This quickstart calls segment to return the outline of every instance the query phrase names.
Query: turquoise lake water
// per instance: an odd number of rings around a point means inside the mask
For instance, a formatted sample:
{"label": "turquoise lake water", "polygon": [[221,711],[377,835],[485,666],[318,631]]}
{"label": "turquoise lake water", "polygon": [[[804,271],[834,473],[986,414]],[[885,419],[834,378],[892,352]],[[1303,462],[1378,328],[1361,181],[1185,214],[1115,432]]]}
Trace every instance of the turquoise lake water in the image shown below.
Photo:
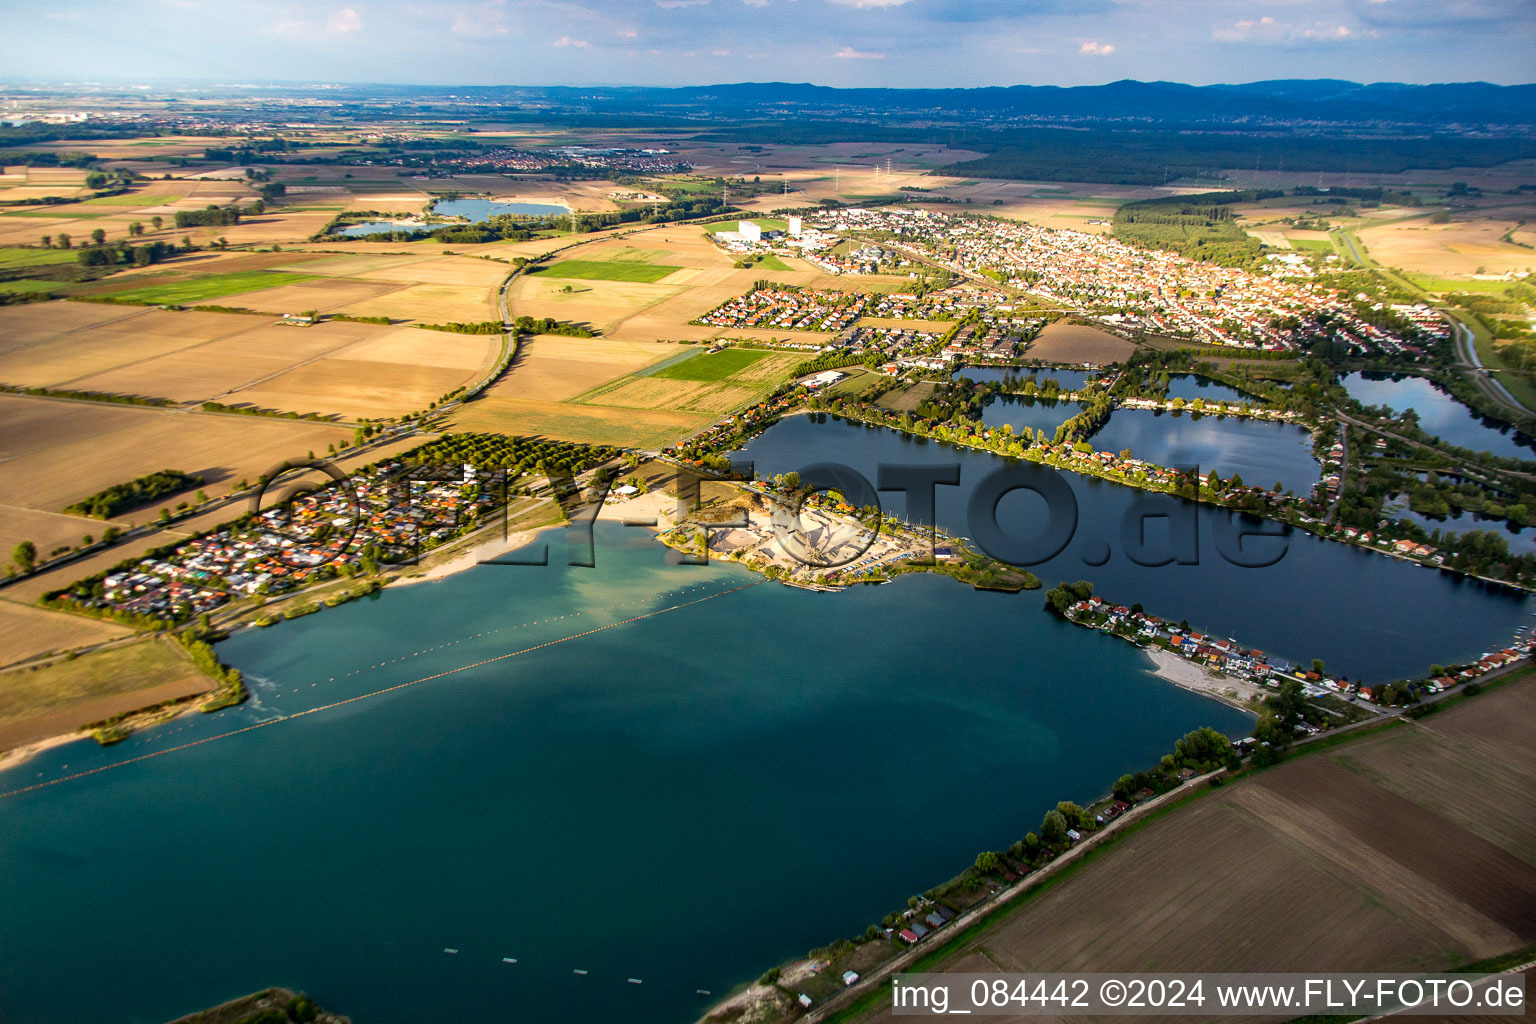
{"label": "turquoise lake water", "polygon": [[[986,594],[931,575],[827,595],[782,588],[731,564],[668,566],[649,531],[599,524],[594,569],[563,568],[564,543],[553,534],[550,567],[486,566],[434,583],[409,586],[223,642],[221,657],[244,670],[255,697],[239,709],[178,720],[109,748],[73,743],[0,775],[0,793],[64,777],[69,781],[1,798],[0,1008],[6,1021],[152,1024],[275,983],[303,989],[362,1023],[500,1019],[661,1022],[692,1020],[716,996],[774,963],[863,928],[968,864],[979,850],[1007,846],[1059,799],[1091,800],[1200,724],[1245,733],[1249,717],[1161,682],[1131,645],[1047,616],[1041,593]],[[1299,535],[1276,566],[1243,570],[1214,556],[1217,510],[1199,507],[1201,565],[1146,568],[1120,558],[1116,525],[1138,492],[1068,475],[1082,514],[1074,543],[1035,572],[1047,580],[1091,578],[1102,593],[1293,658],[1325,657],[1331,669],[1379,680],[1497,647],[1530,617],[1526,596]],[[939,521],[964,524],[964,497],[1001,459],[851,424],[799,416],[772,427],[748,448],[763,474],[836,458],[874,477],[878,462],[961,462],[962,487],[939,489]],[[1011,529],[1028,525],[1033,508],[1016,495],[998,507]],[[1115,557],[1092,568],[1080,556],[1096,537],[1114,541]]]}
{"label": "turquoise lake water", "polygon": [[0,993],[8,1022],[157,1022],[271,983],[304,988],[330,1007],[372,1024],[438,1020],[687,1022],[724,991],[784,958],[861,930],[907,899],[1030,830],[1058,799],[1091,800],[1123,773],[1152,763],[1184,732],[1203,724],[1245,733],[1249,717],[1156,680],[1131,645],[1054,620],[1037,594],[980,593],[939,576],[822,595],[765,583],[475,669],[301,717],[280,717],[751,584],[758,578],[735,565],[669,566],[648,531],[600,525],[595,569],[487,566],[434,583],[407,587],[224,642],[220,654],[246,671],[256,699],[239,709],[185,719],[105,749],[82,743],[49,752],[0,778],[0,789],[118,761],[264,721],[270,725],[0,801],[0,867],[8,892],[0,911]]}

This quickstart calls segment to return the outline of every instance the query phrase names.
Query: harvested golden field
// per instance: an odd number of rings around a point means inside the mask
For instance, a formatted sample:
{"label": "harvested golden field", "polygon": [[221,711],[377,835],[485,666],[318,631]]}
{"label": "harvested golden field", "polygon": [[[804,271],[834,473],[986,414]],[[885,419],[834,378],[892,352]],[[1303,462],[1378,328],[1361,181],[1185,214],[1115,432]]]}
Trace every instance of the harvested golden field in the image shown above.
{"label": "harvested golden field", "polygon": [[[1526,677],[1415,722],[1400,722],[1372,735],[1303,756],[1200,797],[1121,839],[1055,887],[1020,902],[983,934],[959,939],[938,970],[961,971],[985,958],[995,971],[1309,971],[1395,971],[1440,970],[1524,947],[1536,939],[1536,821],[1526,794],[1536,787],[1536,682]],[[1497,761],[1496,751],[1520,753],[1519,762]],[[1487,733],[1494,737],[1486,747],[1473,747]],[[895,1021],[887,1008],[870,1015]]]}
{"label": "harvested golden field", "polygon": [[1127,359],[1135,349],[1134,344],[1099,328],[1076,324],[1052,323],[1043,329],[1038,339],[1028,346],[1025,355],[1030,359],[1059,363],[1090,363],[1102,365]]}
{"label": "harvested golden field", "polygon": [[629,373],[676,354],[676,348],[649,342],[626,342],[605,338],[586,339],[539,335],[523,341],[512,369],[455,417],[451,430],[486,431],[544,436],[599,443],[660,446],[702,425],[700,415],[667,410],[643,410],[567,404],[570,400],[617,379],[630,381]]}
{"label": "harvested golden field", "polygon": [[[719,379],[698,379],[614,373],[624,361],[651,363],[679,352],[654,344],[613,342],[605,339],[559,339],[563,344],[545,345],[557,339],[538,339],[526,356],[521,356],[510,372],[458,416],[454,430],[488,429],[639,447],[660,447],[704,427],[726,413],[757,400],[785,378],[789,370],[803,358],[796,354],[768,354]],[[578,380],[601,381],[598,386],[580,389],[575,386]],[[635,424],[632,435],[622,433],[626,421]]]}
{"label": "harvested golden field", "polygon": [[[10,354],[37,342],[54,339],[141,314],[144,310],[132,307],[57,301],[0,307],[0,353]],[[8,381],[0,372],[0,380]]]}
{"label": "harvested golden field", "polygon": [[698,429],[707,423],[707,419],[691,414],[578,405],[564,403],[483,396],[462,409],[450,425],[453,431],[476,431],[547,437],[591,443],[646,448],[662,447]]}
{"label": "harvested golden field", "polygon": [[1501,240],[1505,234],[1515,228],[1521,216],[1536,216],[1536,210],[1524,207],[1518,215],[1513,211],[1490,211],[1486,217],[1458,220],[1445,224],[1432,224],[1426,219],[1416,219],[1378,226],[1361,226],[1355,234],[1374,259],[1386,266],[1435,276],[1468,277],[1477,273],[1502,273],[1513,270],[1536,270],[1536,251]]}
{"label": "harvested golden field", "polygon": [[409,328],[386,329],[390,334],[362,342],[235,391],[223,400],[228,404],[249,404],[258,407],[342,415],[348,418],[376,418],[424,409],[442,396],[479,378],[498,359],[503,343],[501,335],[466,335]]}
{"label": "harvested golden field", "polygon": [[652,377],[628,377],[571,400],[578,404],[619,407],[633,409],[660,409],[702,414],[713,419],[748,403],[759,393],[757,389],[737,384],[675,380]]}
{"label": "harvested golden field", "polygon": [[[0,542],[7,545],[0,552],[0,574],[10,565],[15,544],[23,540],[32,542],[36,547],[39,559],[50,557],[57,549],[74,547],[81,544],[86,536],[99,540],[108,523],[58,511],[43,511],[6,504],[0,506]],[[0,645],[0,665],[7,661],[4,647]],[[0,591],[0,598],[7,597],[11,591]]]}
{"label": "harvested golden field", "polygon": [[[125,560],[138,557],[151,548],[213,529],[238,517],[248,510],[249,504],[244,501],[213,509],[176,522],[171,526],[94,553],[72,563],[36,573],[12,584],[0,592],[0,600],[30,605],[46,593],[110,568]],[[385,459],[435,439],[436,435],[428,434],[395,441],[360,455],[343,453],[332,461],[346,472],[352,472],[363,465]],[[264,466],[260,472],[265,472],[287,458],[304,458],[308,450],[296,449]],[[74,522],[89,524],[90,533],[96,534],[106,523],[98,520],[69,516]],[[140,523],[150,515],[137,511],[111,522],[125,526],[130,519]],[[229,488],[209,488],[209,494],[217,496]],[[325,454],[319,447],[313,449],[318,456]],[[167,501],[173,505],[179,498],[173,496]],[[150,506],[149,513],[155,512],[160,506]],[[254,481],[259,473],[247,476]]]}
{"label": "harvested golden field", "polygon": [[94,644],[130,635],[133,631],[125,626],[62,612],[53,611],[0,599],[0,660],[7,665],[30,659],[38,655]]}
{"label": "harvested golden field", "polygon": [[[208,494],[219,495],[241,479],[254,480],[283,460],[326,450],[328,444],[350,438],[350,429],[319,423],[187,412],[15,396],[0,396],[0,458],[5,459],[5,472],[0,475],[0,507],[57,513],[70,503],[136,477],[167,468],[203,475]],[[113,522],[121,525],[154,519],[160,507],[181,500],[174,495],[161,503],[138,509]],[[81,517],[79,533],[98,533],[107,523]],[[25,536],[0,538],[6,552]]]}
{"label": "harvested golden field", "polygon": [[336,413],[346,416],[391,416],[421,408],[445,393],[474,380],[493,365],[501,350],[501,337],[329,321],[305,328],[280,325],[269,319],[247,315],[165,311],[152,308],[64,302],[0,307],[0,382],[165,398],[188,404],[208,400],[284,411]]}
{"label": "harvested golden field", "polygon": [[648,342],[625,342],[604,338],[581,339],[558,336],[535,336],[521,341],[517,357],[509,373],[486,392],[486,398],[513,397],[542,401],[561,401],[573,398],[596,387],[676,354],[676,348]]}
{"label": "harvested golden field", "polygon": [[92,722],[161,702],[208,692],[212,684],[170,640],[147,640],[40,667],[15,669],[0,674],[0,751],[72,732]]}
{"label": "harvested golden field", "polygon": [[[420,284],[402,287],[373,296],[344,303],[331,311],[356,315],[379,316],[430,323],[473,322],[500,319],[496,301],[497,288],[464,285]],[[386,284],[370,282],[357,283],[376,288],[388,288]]]}
{"label": "harvested golden field", "polygon": [[611,334],[627,318],[682,293],[681,287],[655,283],[600,280],[573,281],[540,275],[521,275],[513,285],[509,298],[512,313],[518,316],[549,317],[591,326],[605,334]]}

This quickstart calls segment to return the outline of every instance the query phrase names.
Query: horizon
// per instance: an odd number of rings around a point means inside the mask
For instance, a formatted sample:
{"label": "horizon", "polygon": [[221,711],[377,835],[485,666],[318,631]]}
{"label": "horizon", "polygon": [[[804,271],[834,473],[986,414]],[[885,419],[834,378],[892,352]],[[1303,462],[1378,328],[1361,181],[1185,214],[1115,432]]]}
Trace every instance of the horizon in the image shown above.
{"label": "horizon", "polygon": [[358,80],[310,78],[229,80],[216,77],[151,77],[139,76],[76,78],[53,78],[0,74],[0,83],[13,87],[46,87],[197,88],[239,89],[246,88],[364,88],[370,86],[433,89],[584,89],[687,90],[693,89],[763,87],[814,88],[838,91],[943,92],[975,92],[1020,89],[1097,89],[1118,85],[1173,86],[1193,89],[1250,87],[1299,82],[1314,83],[1333,82],[1369,88],[1398,86],[1418,88],[1487,86],[1500,89],[1536,86],[1536,75],[1525,81],[1493,82],[1483,78],[1416,82],[1393,79],[1342,78],[1334,76],[1265,78],[1203,82],[1125,77],[1066,85],[1051,83],[1014,82],[964,86],[833,85],[825,82],[771,78],[723,80],[674,85],[595,80],[575,83],[540,83],[529,81],[482,82],[422,82],[386,79]]}
{"label": "horizon", "polygon": [[[297,81],[434,86],[503,84],[507,78],[578,87],[711,85],[727,80],[802,80],[835,88],[987,88],[1010,84],[1073,86],[1167,79],[1168,66],[1199,69],[1188,85],[1338,77],[1341,66],[1370,83],[1439,84],[1465,81],[1458,69],[1474,67],[1489,84],[1529,84],[1536,76],[1536,20],[1522,0],[1305,0],[1238,8],[1214,0],[1095,0],[1070,6],[1057,0],[658,0],[646,1],[489,0],[427,7],[394,0],[345,0],[321,6],[165,0],[129,9],[90,0],[46,4],[24,0],[0,49],[12,76],[50,80],[143,81],[142,66],[173,58],[190,79]],[[379,74],[380,65],[409,65],[409,75]],[[604,67],[607,83],[595,83],[590,68]]]}

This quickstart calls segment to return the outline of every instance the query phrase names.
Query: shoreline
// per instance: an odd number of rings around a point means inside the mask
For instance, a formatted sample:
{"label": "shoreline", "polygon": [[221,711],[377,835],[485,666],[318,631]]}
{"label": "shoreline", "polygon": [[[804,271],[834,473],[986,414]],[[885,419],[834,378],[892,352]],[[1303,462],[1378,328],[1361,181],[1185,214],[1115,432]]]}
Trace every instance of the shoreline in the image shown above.
{"label": "shoreline", "polygon": [[19,767],[38,754],[79,740],[90,739],[91,735],[89,730],[82,728],[72,732],[38,740],[0,752],[0,773]]}
{"label": "shoreline", "polygon": [[1140,648],[1152,663],[1150,674],[1183,689],[1220,702],[1250,714],[1256,713],[1244,700],[1262,698],[1264,694],[1261,688],[1253,684],[1222,674],[1209,671],[1171,652],[1153,648]]}

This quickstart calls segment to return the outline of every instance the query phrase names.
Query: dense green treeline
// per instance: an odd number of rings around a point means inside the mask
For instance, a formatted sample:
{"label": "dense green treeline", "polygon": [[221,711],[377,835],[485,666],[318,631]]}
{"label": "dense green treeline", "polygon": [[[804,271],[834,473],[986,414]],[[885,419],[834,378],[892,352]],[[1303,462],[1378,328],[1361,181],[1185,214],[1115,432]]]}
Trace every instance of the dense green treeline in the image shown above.
{"label": "dense green treeline", "polygon": [[67,506],[64,511],[101,519],[107,519],[134,508],[149,504],[163,497],[202,485],[203,477],[178,470],[164,469],[109,488]]}
{"label": "dense green treeline", "polygon": [[1163,197],[1124,204],[1116,211],[1112,223],[1115,237],[1127,243],[1141,247],[1176,251],[1187,257],[1229,266],[1246,266],[1256,261],[1262,254],[1262,246],[1236,223],[1231,212],[1231,205],[1284,196],[1285,192],[1276,190],[1243,190],[1193,196]]}

